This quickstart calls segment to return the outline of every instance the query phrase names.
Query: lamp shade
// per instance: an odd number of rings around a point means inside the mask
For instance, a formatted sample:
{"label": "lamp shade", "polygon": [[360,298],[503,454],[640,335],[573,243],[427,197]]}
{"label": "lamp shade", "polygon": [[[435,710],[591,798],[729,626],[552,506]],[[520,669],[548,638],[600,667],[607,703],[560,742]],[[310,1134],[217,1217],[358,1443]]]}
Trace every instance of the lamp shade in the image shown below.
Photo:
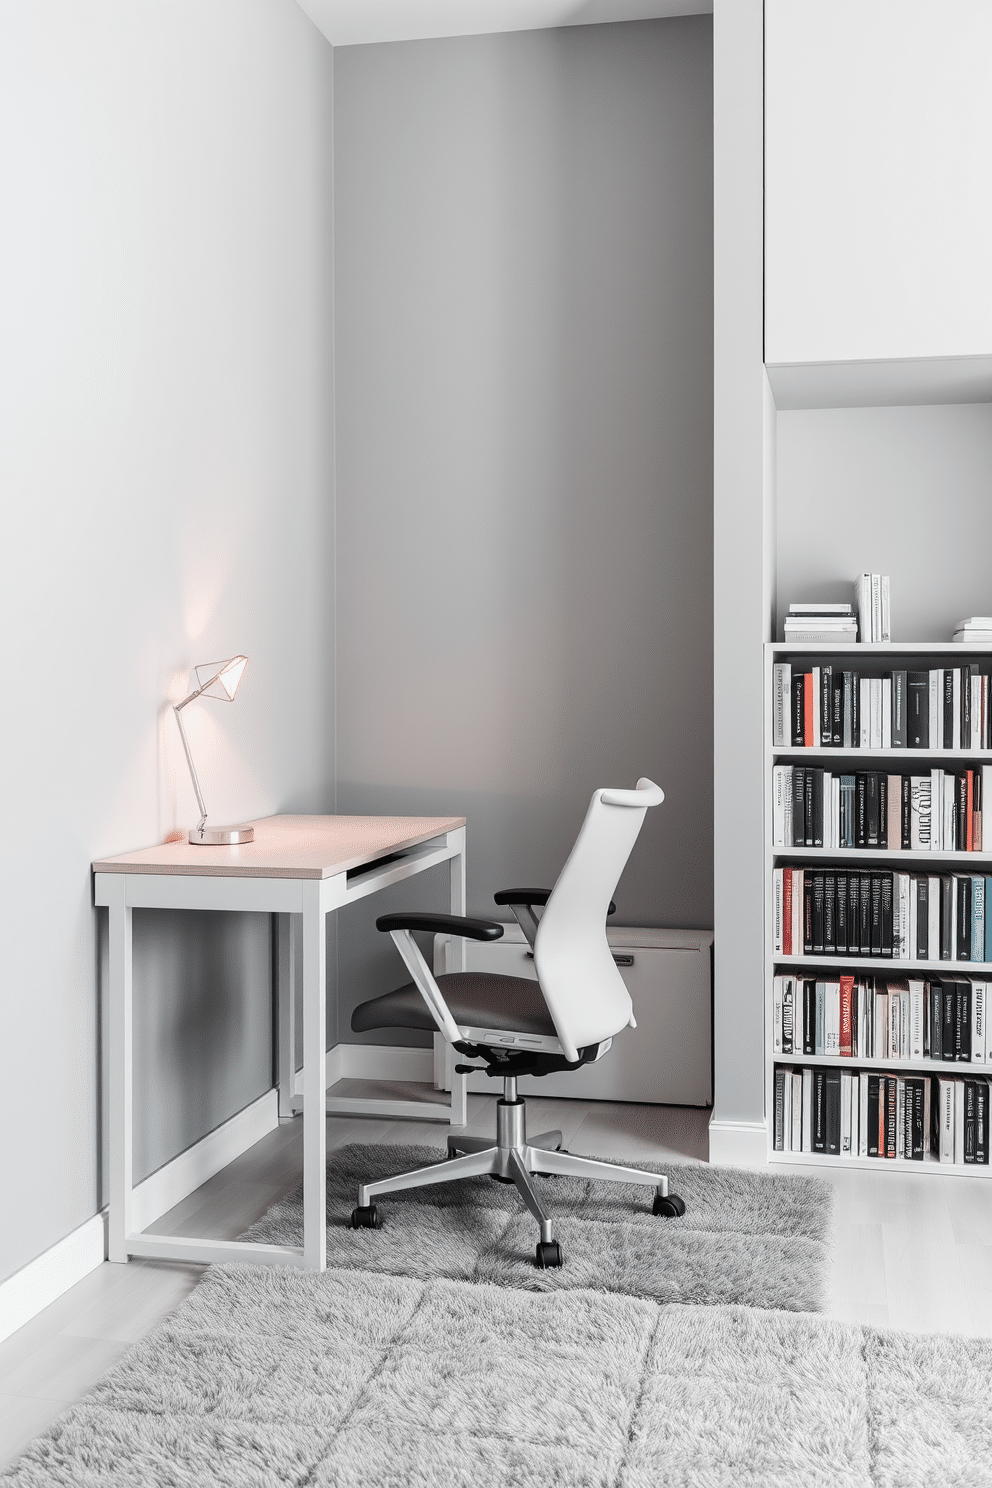
{"label": "lamp shade", "polygon": [[197,684],[202,690],[202,695],[226,701],[233,701],[248,659],[246,655],[238,655],[229,659],[195,666]]}

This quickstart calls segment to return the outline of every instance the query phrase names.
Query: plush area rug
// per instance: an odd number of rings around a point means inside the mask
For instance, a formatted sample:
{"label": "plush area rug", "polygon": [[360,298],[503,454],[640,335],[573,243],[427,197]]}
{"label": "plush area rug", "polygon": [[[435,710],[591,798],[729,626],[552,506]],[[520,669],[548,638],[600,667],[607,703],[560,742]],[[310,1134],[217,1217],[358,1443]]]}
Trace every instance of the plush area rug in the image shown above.
{"label": "plush area rug", "polygon": [[499,1287],[337,1270],[317,1275],[281,1269],[214,1268],[188,1300],[8,1470],[1,1480],[12,1488],[470,1488],[881,1488],[988,1484],[992,1478],[992,1344],[983,1340],[900,1335],[836,1324],[815,1316],[735,1307],[687,1307],[580,1290],[535,1294]]}
{"label": "plush area rug", "polygon": [[[434,1148],[353,1144],[331,1153],[328,1162],[328,1264],[426,1279],[440,1277],[534,1290],[589,1288],[670,1302],[717,1305],[732,1304],[812,1312],[825,1306],[834,1190],[822,1181],[810,1177],[695,1165],[661,1167],[687,1205],[684,1218],[668,1220],[651,1215],[652,1190],[562,1177],[534,1178],[554,1219],[566,1262],[560,1270],[539,1271],[533,1263],[538,1229],[513,1187],[484,1177],[387,1196],[377,1201],[384,1228],[354,1231],[348,1226],[359,1183],[444,1159],[444,1152]],[[299,1246],[304,1232],[301,1187],[271,1209],[243,1238]]]}

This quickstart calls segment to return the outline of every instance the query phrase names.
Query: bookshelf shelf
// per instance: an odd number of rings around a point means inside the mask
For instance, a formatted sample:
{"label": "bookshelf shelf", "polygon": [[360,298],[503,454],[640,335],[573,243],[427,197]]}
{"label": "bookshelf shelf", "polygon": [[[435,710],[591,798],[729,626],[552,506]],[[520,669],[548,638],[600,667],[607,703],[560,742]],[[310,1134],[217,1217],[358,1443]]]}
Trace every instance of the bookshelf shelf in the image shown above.
{"label": "bookshelf shelf", "polygon": [[942,1163],[934,1154],[926,1154],[923,1159],[888,1158],[853,1156],[841,1156],[803,1151],[773,1151],[769,1151],[769,1162],[803,1166],[842,1167],[876,1171],[897,1171],[903,1174],[937,1174],[965,1176],[981,1181],[987,1180],[990,1170],[986,1165]]}
{"label": "bookshelf shelf", "polygon": [[907,1059],[870,1059],[865,1057],[834,1054],[823,1056],[800,1054],[776,1054],[774,1056],[775,1064],[787,1067],[795,1065],[806,1065],[824,1067],[837,1067],[849,1071],[860,1069],[902,1071],[912,1074],[938,1074],[971,1073],[986,1074],[988,1070],[986,1064],[967,1061],[915,1060]]}
{"label": "bookshelf shelf", "polygon": [[893,749],[848,748],[820,746],[809,747],[795,746],[789,748],[775,747],[772,752],[774,763],[804,762],[813,759],[841,759],[859,760],[868,766],[870,761],[882,760],[897,763],[904,760],[935,760],[940,762],[959,761],[964,768],[975,762],[992,762],[992,750],[957,750],[940,748],[928,749],[903,748]]}
{"label": "bookshelf shelf", "polygon": [[[992,764],[992,748],[898,748],[843,748],[835,746],[805,747],[790,747],[773,743],[773,714],[776,702],[774,669],[779,662],[791,662],[793,679],[797,670],[807,672],[820,666],[834,664],[836,676],[837,664],[860,673],[862,677],[869,675],[877,677],[890,670],[931,671],[931,689],[934,685],[933,668],[967,668],[979,662],[978,671],[983,675],[992,673],[992,645],[961,645],[949,642],[866,644],[840,644],[828,641],[818,642],[792,642],[768,644],[765,648],[765,697],[766,701],[765,724],[765,824],[764,828],[765,876],[765,1042],[766,1104],[768,1135],[768,1160],[773,1163],[812,1166],[840,1165],[878,1171],[898,1169],[905,1172],[952,1174],[986,1180],[992,1177],[992,1169],[988,1162],[964,1163],[960,1161],[962,1132],[973,1134],[977,1128],[967,1123],[974,1121],[975,1103],[979,1098],[975,1094],[976,1089],[984,1093],[986,1080],[992,1079],[992,1064],[987,1062],[992,1049],[986,1033],[985,1058],[973,1061],[959,1057],[962,1050],[968,1050],[967,1034],[961,1032],[961,1018],[981,1019],[984,999],[983,987],[992,994],[992,961],[971,961],[928,958],[898,959],[889,956],[846,954],[796,954],[784,955],[775,949],[776,941],[774,918],[776,898],[773,888],[776,870],[791,866],[795,869],[807,868],[807,893],[809,873],[814,866],[818,876],[824,869],[831,871],[834,867],[842,873],[860,869],[883,874],[883,880],[887,881],[886,869],[898,873],[915,875],[921,882],[934,875],[941,876],[946,884],[947,875],[959,875],[967,882],[970,876],[981,879],[992,873],[992,824],[989,828],[986,850],[979,851],[962,851],[956,850],[940,851],[925,849],[878,847],[866,848],[810,847],[788,846],[774,842],[773,804],[776,799],[776,789],[781,793],[781,782],[773,773],[777,765],[813,768],[823,767],[829,772],[834,760],[834,781],[839,773],[856,774],[861,771],[873,771],[883,774],[924,776],[930,774],[931,770],[954,773],[972,770],[978,771]],[[865,998],[864,983],[866,978],[878,979],[869,985],[868,1002],[854,1008],[862,1041],[866,1038],[864,1029],[868,1029],[868,1043],[862,1043],[862,1047],[879,1048],[878,1028],[874,1021],[879,1016],[884,1015],[887,1029],[889,1015],[885,1010],[888,1004],[885,1000],[876,1005],[871,990],[873,984],[876,992],[884,994],[887,985],[912,979],[914,987],[924,983],[929,990],[930,981],[939,981],[945,984],[945,997],[959,996],[958,1033],[954,1035],[954,1047],[958,1050],[959,1058],[953,1061],[937,1058],[918,1059],[900,1058],[870,1058],[863,1055],[853,1057],[836,1054],[805,1055],[801,1053],[776,1052],[774,1047],[775,1009],[781,1004],[783,984],[788,992],[788,984],[776,983],[776,977],[794,976],[795,984],[791,992],[793,1013],[800,1040],[802,1036],[803,1010],[805,1005],[805,1019],[811,1016],[810,990],[805,993],[806,1000],[803,1004],[803,980],[833,983],[833,1023],[828,1022],[826,1031],[836,1027],[836,983],[841,976],[855,976],[855,993],[861,987],[860,997]],[[775,1151],[775,1100],[777,1071],[809,1071],[804,1080],[805,1111],[809,1111],[809,1080],[813,1080],[814,1098],[814,1110],[827,1113],[825,1119],[822,1114],[818,1119],[827,1121],[826,1132],[834,1132],[833,1141],[837,1142],[837,1125],[829,1126],[832,1119],[836,1124],[838,1104],[841,1111],[841,1147],[845,1143],[846,1122],[850,1124],[852,1138],[856,1136],[859,1117],[857,1105],[853,1098],[860,1088],[860,1101],[866,1100],[864,1078],[872,1074],[878,1075],[880,1090],[876,1090],[876,1081],[870,1081],[867,1098],[875,1104],[868,1107],[872,1112],[872,1123],[882,1093],[887,1093],[887,1099],[892,1102],[887,1108],[889,1123],[895,1122],[896,1133],[901,1131],[903,1104],[903,1079],[907,1082],[905,1088],[907,1116],[906,1121],[906,1141],[908,1146],[911,1130],[916,1133],[912,1138],[919,1152],[920,1112],[920,1081],[924,1079],[923,1094],[936,1111],[938,1099],[938,1078],[944,1082],[939,1088],[940,1105],[950,1111],[944,1096],[955,1091],[953,1126],[943,1125],[941,1141],[945,1140],[949,1131],[954,1130],[958,1140],[954,1150],[959,1161],[952,1163],[940,1161],[936,1152],[925,1154],[924,1159],[886,1156],[858,1156],[856,1140],[853,1151],[839,1152],[835,1148],[833,1152],[793,1150],[791,1146],[790,1123],[787,1109],[785,1128],[785,1148]],[[828,1020],[830,1015],[830,991],[828,986],[825,1005],[823,988],[818,993],[819,1011],[817,1015],[819,1031],[817,1042],[822,1049],[824,1034],[822,1020],[826,1005]],[[837,1083],[829,1078],[823,1078],[831,1072],[838,1072],[854,1078],[840,1082],[841,1095],[838,1102]],[[960,921],[966,935],[970,922],[970,900],[962,900],[966,907],[958,912],[966,917]],[[971,1103],[968,1121],[964,1122],[961,1113],[961,1099],[968,1099]],[[908,1049],[906,1025],[903,1021],[901,1037],[898,1044],[904,1051]],[[900,933],[907,933],[906,923],[900,922],[903,928],[900,932],[893,931],[894,944],[900,944]],[[793,1083],[794,1095],[791,1103],[793,1111],[798,1111],[799,1094]],[[790,1081],[787,1073],[785,1079],[785,1097],[788,1109],[790,1097]],[[914,907],[912,920],[907,922],[912,928],[912,935],[916,935],[916,911]],[[982,736],[984,742],[989,743],[987,721],[983,721]],[[983,685],[983,708],[988,703],[988,682]],[[893,1125],[888,1124],[885,1133],[891,1145]],[[981,818],[976,817],[975,826],[976,841],[981,827]],[[903,1006],[903,1018],[907,1009],[920,1005],[911,1001]],[[992,801],[989,801],[987,820],[992,823]],[[963,708],[961,729],[963,734],[967,718]],[[887,935],[884,904],[883,900],[883,933]],[[821,881],[817,876],[816,891],[822,896]],[[935,1022],[933,1035],[936,1040],[939,1036],[939,1026]],[[779,1114],[779,1140],[782,1141],[782,1118]],[[821,1136],[816,1145],[822,1145],[824,1127],[818,1126]],[[884,809],[880,825],[884,837],[885,830]],[[976,796],[980,803],[975,810],[984,809],[986,803]],[[925,1026],[927,1040],[930,1035],[930,1025],[928,1021]],[[781,794],[778,798],[779,819],[781,822]],[[896,1027],[895,1007],[893,1003],[893,1031]],[[957,738],[958,726],[955,714],[954,737]],[[781,726],[781,697],[778,698],[780,726]],[[971,799],[971,786],[969,782],[968,789],[969,811]],[[888,1032],[881,1047],[888,1048]],[[816,831],[819,836],[819,814],[816,818]],[[964,984],[959,992],[951,992],[959,984]],[[945,826],[943,840],[954,840],[953,836],[948,839]],[[913,1100],[915,1094],[915,1127],[913,1123],[914,1110]],[[992,1090],[987,1098],[984,1094],[981,1098],[992,1100]],[[919,992],[911,992],[911,997],[918,998]],[[786,1023],[786,1043],[790,1040]],[[890,1113],[898,1110],[898,1120]],[[888,694],[887,688],[882,694],[887,700]],[[835,815],[833,833],[837,831]],[[928,989],[925,994],[928,1000],[931,994]],[[877,1012],[878,1005],[883,1010],[881,1015]],[[835,794],[833,810],[837,810]],[[944,817],[943,821],[952,821],[953,818]],[[864,1120],[862,1104],[860,1120]],[[977,1151],[982,1155],[981,1142]],[[907,943],[915,946],[915,941],[911,940]],[[927,1001],[924,1005],[928,1008],[932,1005]],[[777,1084],[782,1086],[782,1075]],[[976,897],[976,906],[982,902]],[[953,686],[959,687],[956,678]],[[933,1006],[937,1007],[936,994]],[[927,1012],[925,1016],[928,1020],[931,1014]],[[808,1113],[804,1118],[804,1123],[809,1118]],[[873,731],[876,726],[873,715]],[[777,889],[781,895],[781,883]],[[924,942],[925,936],[921,941],[921,949]],[[924,729],[922,737],[927,737]],[[910,1015],[918,1017],[918,1012]],[[948,688],[951,679],[947,678]],[[821,1089],[827,1093],[821,1095]],[[984,779],[988,781],[987,772]]]}
{"label": "bookshelf shelf", "polygon": [[887,862],[906,861],[918,863],[958,863],[976,865],[992,861],[992,852],[940,851],[885,848],[836,848],[785,846],[778,845],[772,848],[774,859],[813,859],[827,862],[833,861],[846,865],[863,865],[875,861]]}
{"label": "bookshelf shelf", "polygon": [[992,963],[986,962],[884,958],[832,953],[825,955],[783,955],[774,952],[775,967],[825,970],[833,968],[856,967],[868,972],[883,971],[899,977],[904,973],[927,971],[946,975],[953,969],[958,975],[977,974],[992,975]]}
{"label": "bookshelf shelf", "polygon": [[992,654],[992,649],[988,645],[946,642],[898,643],[842,643],[819,641],[770,643],[765,648],[773,658],[793,656],[800,659],[806,656],[828,656],[832,653],[849,657],[938,656],[952,659],[959,656],[986,657]]}

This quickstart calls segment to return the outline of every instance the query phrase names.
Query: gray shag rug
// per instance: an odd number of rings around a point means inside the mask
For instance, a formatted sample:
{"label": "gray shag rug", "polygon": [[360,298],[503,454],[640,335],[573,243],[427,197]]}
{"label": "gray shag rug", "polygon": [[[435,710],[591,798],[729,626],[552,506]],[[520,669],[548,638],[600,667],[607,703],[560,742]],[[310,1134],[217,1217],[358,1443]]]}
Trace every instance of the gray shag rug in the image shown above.
{"label": "gray shag rug", "polygon": [[[834,1191],[830,1185],[810,1177],[695,1165],[659,1165],[687,1206],[680,1220],[653,1217],[651,1189],[562,1177],[534,1178],[546,1198],[566,1260],[563,1269],[541,1271],[533,1264],[538,1228],[513,1187],[484,1177],[385,1196],[377,1201],[383,1229],[354,1231],[348,1226],[359,1183],[444,1159],[442,1150],[422,1147],[351,1144],[331,1153],[328,1162],[327,1265],[428,1279],[445,1278],[533,1290],[589,1288],[671,1303],[726,1304],[812,1312],[825,1307]],[[243,1238],[271,1243],[302,1245],[302,1191],[301,1187],[271,1209]]]}
{"label": "gray shag rug", "polygon": [[187,1301],[2,1475],[12,1488],[532,1488],[944,1488],[992,1482],[992,1343],[985,1340],[896,1334],[834,1323],[816,1316],[733,1307],[686,1307],[584,1290],[534,1294],[506,1288],[338,1270],[321,1274],[240,1266],[213,1269]]}

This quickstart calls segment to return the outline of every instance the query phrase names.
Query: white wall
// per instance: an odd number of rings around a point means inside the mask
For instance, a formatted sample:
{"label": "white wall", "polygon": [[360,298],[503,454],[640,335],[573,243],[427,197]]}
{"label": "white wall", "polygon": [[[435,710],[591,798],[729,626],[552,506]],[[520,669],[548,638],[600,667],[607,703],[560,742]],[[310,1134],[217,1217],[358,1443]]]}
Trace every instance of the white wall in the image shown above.
{"label": "white wall", "polygon": [[893,641],[949,641],[956,621],[971,614],[992,614],[992,577],[989,566],[992,533],[992,404],[948,406],[813,410],[778,414],[778,509],[777,562],[781,620],[792,600],[850,600],[852,578],[862,570],[888,573],[891,579]]}
{"label": "white wall", "polygon": [[763,1120],[763,761],[762,642],[769,638],[773,597],[773,467],[768,391],[762,363],[762,0],[716,0],[714,11],[714,781],[714,1117],[709,1148],[714,1161],[739,1160],[735,1127]]}
{"label": "white wall", "polygon": [[[338,800],[340,810],[457,811],[469,819],[469,906],[490,915],[494,890],[516,883],[554,883],[595,787],[651,775],[665,787],[666,804],[650,814],[616,897],[625,924],[709,927],[712,910],[712,528],[711,21],[703,17],[344,49],[335,52],[338,593]],[[356,906],[354,935],[342,916],[341,983],[349,1000],[376,989],[352,974],[375,966],[374,936]],[[396,963],[388,950],[379,991],[395,983]]]}
{"label": "white wall", "polygon": [[[0,1277],[10,1273],[96,1211],[100,1202],[100,1024],[97,933],[89,864],[94,857],[154,842],[193,823],[196,808],[165,699],[180,696],[190,664],[243,650],[252,658],[235,705],[191,708],[189,727],[211,813],[219,820],[326,806],[330,776],[327,563],[330,554],[331,388],[330,372],[331,50],[292,0],[85,0],[7,0],[0,10],[0,473],[3,567],[0,601],[5,719],[0,745],[5,790],[0,922],[5,954],[0,996]],[[146,992],[138,1071],[159,1072],[158,1085],[143,1088],[156,1112],[137,1140],[141,1165],[155,1166],[270,1084],[268,923],[230,922],[211,969],[209,926],[192,943],[181,921],[146,918],[137,924],[138,984]],[[178,1095],[187,1053],[195,1062],[185,1101],[163,1127],[166,1097]],[[240,987],[229,955],[252,972]],[[189,971],[174,953],[187,943]],[[236,1016],[221,1029],[218,1007]]]}
{"label": "white wall", "polygon": [[777,362],[954,356],[992,352],[992,22],[989,0],[766,0],[766,360]]}

